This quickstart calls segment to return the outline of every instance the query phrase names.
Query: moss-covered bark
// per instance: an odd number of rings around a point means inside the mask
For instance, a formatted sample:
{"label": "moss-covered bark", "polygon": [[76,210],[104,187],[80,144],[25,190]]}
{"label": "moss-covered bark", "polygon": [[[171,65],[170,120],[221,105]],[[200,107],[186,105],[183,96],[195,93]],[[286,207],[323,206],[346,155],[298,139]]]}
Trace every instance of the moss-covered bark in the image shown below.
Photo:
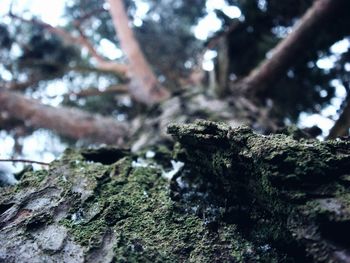
{"label": "moss-covered bark", "polygon": [[347,234],[350,228],[350,195],[349,182],[350,160],[350,141],[334,141],[322,142],[303,139],[295,140],[292,136],[282,135],[264,136],[255,134],[248,128],[232,129],[225,125],[203,121],[195,124],[169,127],[169,132],[174,135],[181,144],[179,154],[191,169],[191,174],[184,178],[192,184],[192,191],[206,193],[209,205],[223,208],[224,212],[213,220],[236,223],[244,237],[256,244],[266,244],[292,257],[297,261],[334,262],[350,262],[350,239]]}
{"label": "moss-covered bark", "polygon": [[168,131],[180,142],[175,148],[173,158],[184,161],[185,167],[169,181],[162,175],[169,169],[172,154],[163,148],[151,159],[136,161],[140,157],[145,158],[144,154],[136,155],[124,150],[109,148],[85,151],[67,150],[61,159],[52,163],[48,171],[26,172],[18,185],[6,188],[0,196],[0,261],[9,262],[262,262],[285,262],[322,261],[347,262],[349,242],[345,234],[349,227],[349,179],[347,173],[350,163],[350,144],[342,141],[322,142],[302,140],[297,141],[285,135],[267,136],[256,135],[246,128],[232,129],[224,125],[207,122],[199,122],[193,125],[171,126]]}

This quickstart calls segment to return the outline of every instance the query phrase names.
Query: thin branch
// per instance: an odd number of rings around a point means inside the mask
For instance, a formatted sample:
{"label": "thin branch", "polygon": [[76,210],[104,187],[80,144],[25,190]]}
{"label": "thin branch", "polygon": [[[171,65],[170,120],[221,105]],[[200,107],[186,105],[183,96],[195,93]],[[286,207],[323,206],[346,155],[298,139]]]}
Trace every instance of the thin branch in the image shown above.
{"label": "thin branch", "polygon": [[[205,53],[209,50],[216,48],[221,48],[217,46],[226,42],[225,38],[240,25],[240,21],[238,19],[234,19],[234,21],[223,31],[218,34],[205,44],[204,48],[197,53],[196,58],[196,64],[192,69],[188,77],[184,79],[180,79],[181,82],[184,86],[189,85],[196,85],[196,86],[201,84],[205,76],[204,70],[203,70],[202,66],[204,59]],[[220,81],[220,83],[224,83],[224,81]],[[216,81],[214,75],[214,81]],[[226,48],[228,47],[223,47]],[[216,84],[215,82],[214,85]]]}
{"label": "thin branch", "polygon": [[83,90],[82,90],[79,92],[75,92],[68,94],[70,95],[74,95],[78,97],[79,98],[94,96],[99,96],[109,94],[115,94],[128,93],[128,86],[126,85],[115,85],[111,86],[102,91],[99,90],[95,88],[90,88]]}
{"label": "thin branch", "polygon": [[93,16],[103,12],[107,12],[107,10],[103,7],[99,8],[97,8],[83,15],[75,20],[74,23],[75,26],[79,26],[86,20]]}
{"label": "thin branch", "polygon": [[336,139],[336,138],[349,135],[350,123],[350,94],[348,94],[345,103],[345,105],[338,119],[330,130],[329,134],[326,139]]}
{"label": "thin branch", "polygon": [[77,29],[80,35],[79,40],[82,46],[85,46],[88,50],[91,56],[96,59],[96,60],[98,64],[98,68],[103,70],[105,71],[116,72],[127,75],[128,70],[128,66],[120,64],[107,60],[96,51],[96,50],[90,42],[85,34],[82,29],[78,26],[76,26]]}
{"label": "thin branch", "polygon": [[299,21],[291,33],[278,44],[271,52],[272,56],[264,61],[246,77],[237,84],[239,85],[233,85],[233,90],[238,89],[252,93],[256,93],[261,92],[267,89],[287,71],[290,66],[294,63],[295,59],[299,57],[304,53],[308,51],[308,45],[312,44],[315,36],[319,33],[320,27],[325,21],[335,14],[337,10],[341,7],[340,3],[344,2],[344,0],[316,0],[313,4]]}
{"label": "thin branch", "polygon": [[46,166],[50,165],[50,163],[38,161],[29,160],[25,159],[0,159],[0,162],[14,162],[29,163],[42,165]]}
{"label": "thin branch", "polygon": [[205,53],[206,51],[214,48],[220,43],[221,39],[226,38],[232,31],[236,30],[241,23],[238,19],[234,19],[234,20],[225,30],[221,32],[210,40],[206,45],[206,47],[202,53]]}
{"label": "thin branch", "polygon": [[84,47],[88,50],[89,54],[97,61],[97,67],[103,70],[108,71],[113,71],[119,74],[127,75],[128,70],[128,66],[111,61],[108,60],[99,54],[83,33],[81,31],[79,37],[76,37],[61,28],[55,27],[49,24],[42,21],[36,19],[28,20],[14,14],[10,13],[10,17],[14,18],[26,23],[31,23],[39,26],[50,32],[63,38],[66,42]]}
{"label": "thin branch", "polygon": [[10,12],[10,17],[15,18],[23,22],[35,24],[42,27],[48,31],[61,37],[67,42],[87,48],[89,53],[97,62],[97,68],[103,71],[110,72],[115,72],[130,77],[131,81],[129,87],[129,91],[133,98],[138,101],[150,105],[169,97],[169,92],[161,86],[149,66],[134,36],[132,31],[129,27],[129,22],[122,2],[118,0],[114,1],[110,1],[112,16],[116,26],[122,46],[123,51],[125,52],[130,62],[130,66],[116,63],[112,61],[107,60],[97,52],[84,34],[82,30],[79,30],[80,36],[76,37],[64,30],[39,20],[27,20]]}
{"label": "thin branch", "polygon": [[53,66],[59,68],[63,68],[61,67],[66,66],[66,70],[69,71],[73,71],[85,73],[83,72],[94,72],[99,73],[112,74],[116,76],[125,81],[127,80],[125,74],[121,74],[110,68],[104,67],[106,68],[98,68],[91,65],[87,65],[81,64],[70,66],[63,65],[53,61],[50,61],[38,59],[27,59],[29,60],[21,61],[21,65],[26,66],[38,66],[42,67],[47,66]]}

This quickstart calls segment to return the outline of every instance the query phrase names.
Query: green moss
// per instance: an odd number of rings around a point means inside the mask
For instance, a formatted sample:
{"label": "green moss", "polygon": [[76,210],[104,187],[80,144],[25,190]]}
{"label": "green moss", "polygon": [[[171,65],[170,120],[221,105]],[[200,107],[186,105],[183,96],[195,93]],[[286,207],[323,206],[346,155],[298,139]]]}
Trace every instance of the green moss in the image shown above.
{"label": "green moss", "polygon": [[[308,253],[312,255],[322,251],[327,256],[323,258],[329,260],[332,256],[333,243],[340,244],[340,248],[348,245],[347,241],[337,237],[342,235],[339,229],[350,229],[349,203],[347,197],[349,193],[346,174],[350,168],[350,142],[342,141],[321,142],[314,140],[301,139],[304,136],[296,136],[296,130],[289,135],[282,134],[267,136],[258,135],[247,128],[232,129],[228,126],[202,121],[187,125],[171,125],[168,130],[180,143],[181,159],[190,167],[192,172],[181,178],[191,185],[192,191],[209,195],[206,207],[224,207],[223,212],[216,213],[215,220],[236,222],[246,238],[256,245],[267,243],[279,251],[279,255],[306,261]],[[321,236],[325,236],[331,241],[322,243],[317,241]],[[331,234],[331,228],[337,235]]]}
{"label": "green moss", "polygon": [[[169,187],[169,181],[162,177],[160,168],[154,167],[132,167],[132,159],[127,156],[122,158],[112,165],[99,165],[95,163],[87,163],[79,158],[77,163],[65,155],[64,160],[69,159],[70,173],[64,185],[69,188],[65,192],[74,202],[68,216],[59,222],[68,229],[70,234],[75,241],[89,250],[101,246],[106,235],[112,234],[114,242],[113,250],[115,261],[124,262],[213,262],[214,258],[218,262],[243,262],[250,258],[261,258],[265,257],[270,259],[276,256],[272,253],[257,252],[252,243],[244,239],[238,231],[235,224],[220,223],[214,227],[195,214],[186,212],[186,207],[191,205],[174,201],[171,197],[172,192]],[[82,200],[78,194],[74,196],[72,191],[77,180],[86,182],[84,189],[92,192],[88,197]],[[73,156],[77,154],[72,152]]]}
{"label": "green moss", "polygon": [[68,228],[73,236],[75,241],[81,245],[86,246],[90,248],[99,247],[97,246],[101,245],[103,234],[105,233],[106,229],[106,224],[101,220],[95,220],[93,224],[77,223],[76,224],[73,220],[65,219],[60,222],[63,226],[64,226]]}
{"label": "green moss", "polygon": [[[333,244],[348,245],[327,230],[330,226],[340,236],[339,229],[348,229],[350,220],[350,200],[348,172],[349,168],[349,144],[338,142],[328,142],[324,143],[302,139],[298,141],[286,135],[266,136],[257,135],[247,128],[232,129],[225,125],[203,121],[187,126],[171,126],[169,130],[179,141],[172,156],[185,162],[184,170],[170,181],[162,177],[162,167],[170,163],[171,155],[167,149],[160,150],[159,156],[148,160],[148,166],[136,167],[132,162],[138,156],[125,151],[112,148],[90,151],[85,155],[76,150],[68,149],[60,160],[54,162],[48,171],[27,172],[16,190],[25,194],[27,190],[36,187],[43,188],[52,187],[59,192],[58,199],[65,200],[57,206],[63,211],[59,223],[67,228],[70,239],[83,246],[86,256],[108,244],[108,250],[113,252],[114,262],[305,262],[308,253],[320,253],[318,259],[327,260],[329,244],[317,242],[317,238],[325,236]],[[35,225],[45,220],[49,223],[56,223],[53,213],[30,221]],[[144,157],[144,151],[138,157]]]}

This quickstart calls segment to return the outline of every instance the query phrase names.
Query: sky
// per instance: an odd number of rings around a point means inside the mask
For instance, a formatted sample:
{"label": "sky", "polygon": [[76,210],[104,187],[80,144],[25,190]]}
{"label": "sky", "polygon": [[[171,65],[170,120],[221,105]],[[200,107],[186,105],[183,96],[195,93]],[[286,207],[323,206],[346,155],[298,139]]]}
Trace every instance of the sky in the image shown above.
{"label": "sky", "polygon": [[34,14],[39,15],[44,21],[49,23],[55,26],[60,24],[60,22],[63,22],[61,16],[63,12],[65,1],[63,0],[47,0],[49,1],[41,0],[0,0],[0,15],[6,14],[9,10],[12,2],[13,2],[13,12],[16,13],[16,12],[21,13],[25,10],[29,10],[27,15]]}
{"label": "sky", "polygon": [[[31,14],[37,15],[44,21],[54,26],[65,24],[62,17],[65,1],[63,0],[51,0],[47,1],[41,0],[0,0],[0,16],[5,23],[6,21],[6,14],[9,10],[11,1],[14,3],[13,10],[16,14],[28,10],[23,16],[29,19]],[[58,139],[49,132],[45,131],[39,131],[30,136],[23,141],[24,149],[24,157],[28,156],[44,161],[51,161],[64,149],[64,145],[58,143]],[[193,32],[198,39],[204,40],[214,32],[221,28],[221,23],[214,13],[215,8],[221,10],[227,15],[232,18],[237,18],[241,16],[241,11],[236,6],[228,6],[224,0],[209,0],[206,5],[208,16],[200,20],[197,26],[193,27]],[[300,115],[299,125],[302,127],[309,127],[317,124],[323,131],[325,136],[329,129],[333,126],[334,122],[333,118],[337,116],[337,111],[346,94],[345,88],[335,79],[333,84],[337,87],[336,92],[336,97],[332,100],[332,104],[326,108],[319,114],[310,114],[304,113]],[[331,68],[339,55],[347,50],[350,43],[347,39],[338,42],[331,47],[331,51],[335,53],[328,57],[324,57],[317,62],[318,66],[325,69]],[[0,131],[0,143],[2,150],[0,154],[1,158],[8,157],[14,144],[13,139]],[[112,59],[116,59],[122,55],[121,51],[117,48],[111,42],[102,40],[101,43],[101,51],[109,50],[108,56]],[[138,9],[134,23],[137,27],[137,23],[142,23],[142,17],[148,12],[148,7],[146,3],[141,0],[138,0]],[[212,59],[217,55],[215,51],[210,51],[206,54],[203,66],[205,70],[213,70],[213,65]],[[53,83],[48,87],[48,91],[52,93],[64,93],[64,88],[61,83]],[[55,106],[59,104],[59,100],[54,101],[46,100],[45,102]],[[263,6],[265,1],[260,1]]]}

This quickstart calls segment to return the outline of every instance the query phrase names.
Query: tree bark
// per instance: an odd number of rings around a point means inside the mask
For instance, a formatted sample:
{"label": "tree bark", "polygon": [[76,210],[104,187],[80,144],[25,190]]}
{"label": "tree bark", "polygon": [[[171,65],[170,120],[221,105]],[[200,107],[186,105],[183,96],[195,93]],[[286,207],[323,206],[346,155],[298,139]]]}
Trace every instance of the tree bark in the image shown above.
{"label": "tree bark", "polygon": [[294,62],[302,54],[308,51],[308,47],[314,42],[314,40],[321,29],[323,23],[331,23],[330,18],[335,15],[337,10],[341,8],[343,0],[316,0],[310,8],[297,23],[292,32],[277,45],[271,52],[271,57],[267,58],[255,69],[246,77],[237,84],[232,86],[233,90],[237,89],[237,87],[245,92],[252,93],[261,93],[268,89],[272,84],[282,76]]}
{"label": "tree bark", "polygon": [[165,88],[161,86],[146,59],[130,27],[129,20],[122,0],[108,0],[110,7],[110,11],[116,32],[119,38],[122,49],[125,53],[129,61],[130,67],[131,88],[138,101],[141,101],[149,105],[159,102],[169,97],[169,93]]}
{"label": "tree bark", "polygon": [[65,108],[56,108],[45,105],[36,100],[25,98],[24,96],[14,92],[10,92],[0,88],[0,112],[6,112],[14,118],[21,120],[27,125],[34,128],[46,128],[54,131],[62,135],[75,139],[82,139],[94,142],[105,143],[116,145],[121,145],[125,144],[129,131],[126,123],[116,121],[115,119],[95,114],[89,114],[81,110]]}
{"label": "tree bark", "polygon": [[[168,130],[181,143],[172,154],[161,145],[153,158],[147,160],[143,154],[132,154],[128,151],[109,148],[79,151],[68,149],[61,159],[53,162],[48,170],[24,173],[18,185],[6,188],[0,195],[0,261],[9,262],[223,262],[350,262],[348,230],[350,222],[349,182],[350,154],[350,143],[345,141],[328,141],[296,140],[286,135],[261,136],[246,128],[233,129],[225,125],[211,122],[199,122],[190,125],[171,125]],[[169,164],[173,158],[185,161],[184,168],[173,160],[173,170],[169,171]]]}
{"label": "tree bark", "polygon": [[187,176],[174,180],[174,188],[182,188],[176,183],[180,180],[181,184],[192,182],[196,189],[204,191],[203,196],[207,196],[208,200],[203,197],[205,201],[220,204],[231,211],[223,212],[223,218],[232,222],[236,222],[245,234],[245,236],[276,248],[293,257],[296,262],[350,262],[350,248],[349,237],[343,234],[350,228],[349,177],[348,173],[350,166],[350,141],[334,141],[320,142],[316,140],[293,139],[293,136],[281,135],[264,136],[255,134],[248,128],[232,129],[224,124],[202,121],[194,124],[184,125],[173,125],[169,126],[169,132],[175,136],[184,150],[178,152],[177,157],[184,161],[191,171]]}

